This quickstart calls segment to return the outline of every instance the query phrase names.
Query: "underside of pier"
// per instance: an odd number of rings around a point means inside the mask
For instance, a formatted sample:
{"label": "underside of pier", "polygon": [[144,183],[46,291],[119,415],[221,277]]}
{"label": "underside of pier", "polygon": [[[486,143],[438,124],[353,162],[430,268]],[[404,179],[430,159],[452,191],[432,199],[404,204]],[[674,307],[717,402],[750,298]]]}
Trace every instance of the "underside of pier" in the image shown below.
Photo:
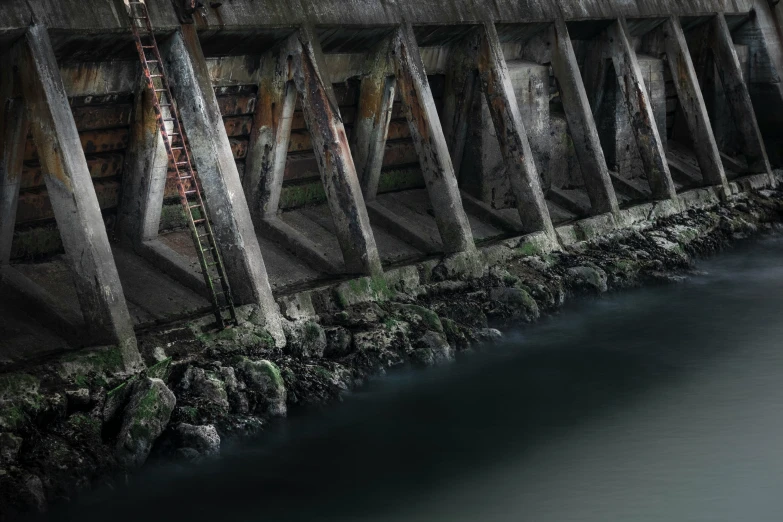
{"label": "underside of pier", "polygon": [[[236,306],[257,306],[259,322],[282,344],[283,300],[299,291],[358,277],[382,278],[388,270],[442,256],[465,255],[509,238],[535,234],[556,247],[578,239],[579,222],[625,227],[636,209],[669,208],[675,213],[705,191],[721,201],[749,183],[774,185],[774,170],[783,167],[783,9],[764,0],[599,1],[543,0],[506,1],[250,0],[196,3],[174,0],[147,0],[146,7],[198,178],[191,181],[205,196],[207,211]],[[180,194],[194,187],[176,176],[179,155],[167,154],[131,29],[134,2],[119,0],[11,0],[0,3],[0,352],[0,364],[12,364],[84,346],[119,345],[126,368],[142,365],[136,345],[137,332],[209,314],[214,305]]]}

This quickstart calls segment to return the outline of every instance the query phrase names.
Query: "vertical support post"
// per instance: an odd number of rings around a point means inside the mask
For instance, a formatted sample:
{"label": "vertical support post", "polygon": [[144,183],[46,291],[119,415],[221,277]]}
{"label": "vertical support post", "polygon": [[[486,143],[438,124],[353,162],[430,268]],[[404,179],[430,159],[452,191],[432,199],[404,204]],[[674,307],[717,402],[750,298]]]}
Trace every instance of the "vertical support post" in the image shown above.
{"label": "vertical support post", "polygon": [[460,171],[469,129],[469,124],[478,78],[476,74],[477,62],[478,39],[479,35],[475,34],[467,37],[462,41],[450,47],[445,82],[445,88],[441,121],[456,177],[460,180]]}
{"label": "vertical support post", "polygon": [[346,267],[349,272],[376,275],[382,273],[381,264],[358,179],[338,105],[330,83],[324,79],[325,64],[320,44],[310,27],[302,27],[298,34],[301,51],[294,56],[294,80],[301,97],[304,116],[313,141],[313,148],[317,159],[329,206]]}
{"label": "vertical support post", "polygon": [[278,307],[274,300],[260,249],[222,118],[195,27],[191,25],[185,25],[169,39],[162,50],[167,71],[171,78],[182,120],[205,197],[209,215],[234,296],[238,304],[255,304],[259,306],[269,332],[281,346],[285,343]]}
{"label": "vertical support post", "polygon": [[391,39],[386,39],[375,49],[371,51],[365,63],[365,73],[361,80],[357,119],[354,124],[352,140],[352,153],[365,200],[369,202],[374,200],[377,194],[389,125],[391,119],[395,94],[395,83],[393,65],[391,58]]}
{"label": "vertical support post", "polygon": [[712,29],[709,40],[727,101],[736,126],[742,138],[749,171],[756,173],[767,173],[772,176],[770,164],[759,128],[748,89],[743,76],[741,67],[727,23],[723,14],[718,14],[712,21]]}
{"label": "vertical support post", "polygon": [[275,216],[278,212],[296,99],[296,90],[292,82],[291,71],[287,52],[273,51],[263,57],[261,77],[259,83],[254,117],[246,155],[246,165],[243,183],[245,193],[254,222],[258,224],[260,219]]}
{"label": "vertical support post", "polygon": [[2,155],[0,159],[0,265],[9,265],[16,219],[25,145],[29,127],[25,108],[21,99],[8,98],[6,94],[11,94],[9,88],[7,92],[0,92],[0,108],[3,112],[0,122],[0,144]]}
{"label": "vertical support post", "polygon": [[663,25],[663,45],[682,111],[685,115],[696,155],[704,181],[707,185],[722,186],[725,195],[729,194],[728,184],[717,144],[708,115],[706,106],[686,40],[679,18],[671,15]]}
{"label": "vertical support post", "polygon": [[412,27],[407,23],[398,29],[394,39],[395,66],[397,83],[415,147],[420,161],[423,175],[435,216],[436,221],[446,253],[469,252],[476,250],[468,218],[464,211],[456,177],[446,141]]}
{"label": "vertical support post", "polygon": [[580,72],[567,26],[563,18],[558,18],[554,25],[554,45],[552,51],[552,67],[560,89],[560,95],[564,108],[567,122],[593,211],[597,214],[606,212],[617,213],[619,209],[617,198],[612,184],[596,125]]}
{"label": "vertical support post", "polygon": [[551,238],[556,237],[541,186],[540,179],[520,113],[494,23],[488,22],[483,24],[479,53],[478,66],[480,81],[495,128],[500,149],[504,157],[508,176],[516,201],[518,211],[525,233],[543,231]]}
{"label": "vertical support post", "polygon": [[135,335],[91,177],[48,34],[44,25],[34,25],[29,28],[23,38],[17,45],[20,56],[19,73],[31,127],[45,176],[45,183],[72,271],[73,280],[86,324],[98,341],[118,343],[126,369],[132,369],[143,364],[137,349]]}
{"label": "vertical support post", "polygon": [[155,239],[158,235],[168,169],[168,157],[157,123],[151,94],[146,87],[146,81],[142,78],[139,82],[136,94],[130,138],[125,163],[121,203],[118,211],[117,234],[121,242],[137,249],[143,242]]}
{"label": "vertical support post", "polygon": [[666,151],[656,125],[650,99],[648,95],[634,49],[630,43],[624,19],[620,18],[607,29],[613,65],[629,115],[633,132],[648,179],[654,199],[677,199],[676,191],[667,162]]}

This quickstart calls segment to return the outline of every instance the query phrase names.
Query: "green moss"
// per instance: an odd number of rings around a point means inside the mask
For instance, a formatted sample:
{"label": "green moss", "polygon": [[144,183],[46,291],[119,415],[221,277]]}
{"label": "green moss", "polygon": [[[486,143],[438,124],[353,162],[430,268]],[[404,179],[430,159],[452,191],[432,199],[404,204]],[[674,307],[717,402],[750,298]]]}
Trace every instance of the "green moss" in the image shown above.
{"label": "green moss", "polygon": [[260,363],[264,363],[263,367],[267,374],[270,378],[274,386],[278,388],[284,387],[284,381],[280,370],[277,365],[269,361],[264,360]]}
{"label": "green moss", "polygon": [[395,292],[388,286],[388,281],[382,276],[375,276],[370,279],[369,284],[370,288],[376,299],[380,299],[387,300],[392,298],[395,296]]}
{"label": "green moss", "polygon": [[166,380],[168,376],[172,360],[172,358],[170,357],[163,360],[148,368],[146,372],[148,377],[161,379]]}
{"label": "green moss", "polygon": [[14,405],[0,409],[0,426],[6,426],[7,428],[14,429],[21,427],[27,419],[27,417],[21,406]]}
{"label": "green moss", "polygon": [[75,428],[82,431],[93,433],[100,432],[101,427],[101,423],[98,419],[79,413],[77,413],[68,418],[68,422]]}
{"label": "green moss", "polygon": [[107,397],[112,397],[123,390],[128,384],[134,380],[135,380],[135,378],[124,382],[111,390],[107,392]]}
{"label": "green moss", "polygon": [[322,182],[319,180],[313,182],[302,184],[284,186],[281,191],[280,204],[280,209],[287,209],[301,207],[310,204],[320,203],[326,201],[326,194]]}
{"label": "green moss", "polygon": [[14,231],[13,246],[11,254],[11,259],[31,259],[63,252],[63,247],[59,231],[56,226],[46,226]]}
{"label": "green moss", "polygon": [[531,256],[536,255],[540,253],[540,248],[535,244],[530,242],[526,242],[518,247],[516,250],[519,253],[524,256]]}
{"label": "green moss", "polygon": [[167,204],[162,207],[159,230],[168,230],[188,227],[187,218],[180,203],[173,203],[171,204]]}
{"label": "green moss", "polygon": [[320,366],[316,366],[314,369],[314,373],[326,380],[331,380],[333,376],[331,372],[324,368]]}
{"label": "green moss", "polygon": [[182,416],[188,420],[192,423],[197,421],[199,417],[199,411],[197,408],[189,406],[184,406],[180,408]]}
{"label": "green moss", "polygon": [[307,321],[303,326],[302,332],[305,343],[310,343],[319,339],[321,334],[321,328],[315,323],[311,321]]}
{"label": "green moss", "polygon": [[133,438],[148,438],[150,432],[148,424],[148,420],[155,417],[159,409],[159,398],[155,388],[151,388],[139,402],[134,415],[134,420],[130,430]]}
{"label": "green moss", "polygon": [[398,190],[417,188],[423,188],[425,184],[420,167],[413,167],[402,169],[393,169],[382,172],[379,181],[378,192],[381,193]]}
{"label": "green moss", "polygon": [[30,392],[36,393],[39,386],[39,382],[37,378],[31,375],[23,373],[12,373],[0,375],[0,396],[14,396]]}

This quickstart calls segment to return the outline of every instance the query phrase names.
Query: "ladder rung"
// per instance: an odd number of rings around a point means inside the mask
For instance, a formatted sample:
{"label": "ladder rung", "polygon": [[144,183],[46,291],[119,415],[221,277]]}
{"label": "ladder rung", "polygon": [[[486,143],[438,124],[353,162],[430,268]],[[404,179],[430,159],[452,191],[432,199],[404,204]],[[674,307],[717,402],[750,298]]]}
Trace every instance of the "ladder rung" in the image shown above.
{"label": "ladder rung", "polygon": [[145,49],[153,49],[157,46],[153,45],[146,45],[148,46],[142,45],[142,48]]}
{"label": "ladder rung", "polygon": [[190,195],[195,194],[198,192],[195,190],[190,190],[183,193],[186,195]]}
{"label": "ladder rung", "polygon": [[197,225],[205,222],[207,220],[203,218],[201,219],[195,220],[193,221],[194,225]]}
{"label": "ladder rung", "polygon": [[186,162],[177,162],[176,165],[178,166],[182,166],[189,165],[189,162],[185,161]]}
{"label": "ladder rung", "polygon": [[188,207],[189,209],[200,208],[201,206],[201,204],[199,203],[194,205],[189,205]]}

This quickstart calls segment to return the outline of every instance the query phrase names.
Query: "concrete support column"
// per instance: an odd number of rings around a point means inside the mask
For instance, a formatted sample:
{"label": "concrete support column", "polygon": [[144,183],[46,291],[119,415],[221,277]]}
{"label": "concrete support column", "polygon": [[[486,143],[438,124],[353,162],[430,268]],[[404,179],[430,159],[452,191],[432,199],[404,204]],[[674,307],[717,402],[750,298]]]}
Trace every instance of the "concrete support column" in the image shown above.
{"label": "concrete support column", "polygon": [[736,126],[742,138],[749,171],[755,173],[768,173],[771,177],[771,167],[752,104],[751,97],[744,78],[739,60],[727,23],[723,14],[718,14],[711,23],[712,28],[709,40],[713,55],[723,87],[726,100]]}
{"label": "concrete support column", "polygon": [[146,87],[146,82],[142,77],[136,92],[131,132],[124,167],[122,198],[118,211],[117,234],[121,242],[135,249],[139,249],[144,242],[155,239],[158,235],[168,169],[168,158],[155,115],[152,95]]}
{"label": "concrete support column", "polygon": [[254,222],[258,225],[260,219],[274,217],[278,212],[286,160],[297,93],[292,81],[292,72],[287,53],[281,52],[270,52],[263,57],[261,77],[258,86],[258,92],[252,128],[246,155],[246,164],[243,182],[244,189]]}
{"label": "concrete support column", "polygon": [[446,253],[474,251],[475,246],[468,218],[464,211],[457,181],[446,141],[412,27],[407,23],[398,29],[394,39],[394,52],[397,84],[420,163],[437,224]]}
{"label": "concrete support column", "polygon": [[552,67],[557,80],[569,130],[574,146],[594,214],[610,212],[615,213],[619,211],[618,201],[612,184],[596,125],[578,65],[566,23],[562,18],[558,18],[554,25],[554,43],[552,51]]}
{"label": "concrete support column", "polygon": [[728,183],[703,96],[681,24],[678,17],[672,16],[667,19],[662,29],[664,50],[674,82],[681,108],[686,118],[694,149],[705,184],[723,187],[724,193],[728,195]]}
{"label": "concrete support column", "polygon": [[392,39],[387,39],[370,53],[365,63],[364,73],[361,80],[358,113],[354,124],[352,140],[352,153],[365,200],[369,202],[376,198],[379,183],[389,126],[392,114],[395,92],[394,67],[391,54]]}
{"label": "concrete support column", "polygon": [[3,113],[0,117],[0,166],[0,265],[9,265],[16,219],[25,145],[29,127],[26,110],[21,99],[8,98],[5,92],[0,91],[0,109]]}
{"label": "concrete support column", "polygon": [[142,364],[136,345],[134,330],[111,251],[108,238],[91,177],[46,27],[35,25],[29,28],[16,49],[19,54],[19,75],[32,131],[43,169],[46,186],[72,273],[73,279],[86,325],[97,341],[119,344],[125,367],[131,369]]}
{"label": "concrete support column", "polygon": [[285,343],[278,308],[273,298],[265,266],[224,125],[195,26],[185,25],[162,46],[166,70],[169,75],[205,198],[214,233],[237,304],[257,304],[266,322],[266,327],[279,344]]}
{"label": "concrete support column", "polygon": [[382,273],[380,260],[344,127],[332,86],[324,77],[325,65],[320,44],[310,28],[306,27],[299,30],[300,51],[293,56],[294,70],[294,81],[301,96],[304,116],[311,134],[314,149],[326,195],[347,271],[373,275]]}
{"label": "concrete support column", "polygon": [[543,231],[552,238],[556,237],[541,186],[540,179],[518,106],[494,23],[483,23],[478,62],[480,81],[492,118],[500,148],[504,157],[509,180],[516,199],[517,207],[524,231],[529,233]]}
{"label": "concrete support column", "polygon": [[466,38],[464,41],[450,47],[446,73],[443,106],[441,121],[456,177],[460,180],[460,173],[469,127],[469,121],[473,107],[474,93],[478,90],[477,59],[478,34]]}
{"label": "concrete support column", "polygon": [[649,182],[654,199],[676,199],[677,195],[667,161],[665,147],[658,130],[649,96],[646,89],[634,48],[631,45],[624,19],[618,19],[607,30],[610,52],[616,75],[631,122],[631,126]]}

